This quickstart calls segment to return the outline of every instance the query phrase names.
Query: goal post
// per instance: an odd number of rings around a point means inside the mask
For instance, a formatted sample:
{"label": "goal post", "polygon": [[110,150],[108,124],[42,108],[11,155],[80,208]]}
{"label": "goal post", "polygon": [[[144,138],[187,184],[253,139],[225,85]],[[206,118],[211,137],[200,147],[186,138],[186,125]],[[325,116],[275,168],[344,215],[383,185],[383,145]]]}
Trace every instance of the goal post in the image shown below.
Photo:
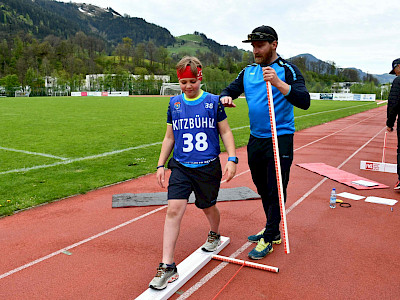
{"label": "goal post", "polygon": [[160,90],[160,95],[178,95],[182,93],[182,91],[180,87],[179,83],[163,83]]}
{"label": "goal post", "polygon": [[20,91],[15,91],[15,97],[29,97],[30,93],[31,92],[25,91],[24,91],[18,90]]}

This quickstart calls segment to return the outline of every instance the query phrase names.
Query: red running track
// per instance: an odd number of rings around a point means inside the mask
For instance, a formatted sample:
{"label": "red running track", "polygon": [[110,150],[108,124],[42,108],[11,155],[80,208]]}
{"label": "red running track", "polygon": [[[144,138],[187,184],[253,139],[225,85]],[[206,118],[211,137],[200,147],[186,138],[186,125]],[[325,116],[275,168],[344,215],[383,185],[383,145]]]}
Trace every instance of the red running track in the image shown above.
{"label": "red running track", "polygon": [[[400,200],[400,194],[393,191],[396,174],[359,170],[360,160],[381,161],[387,107],[381,107],[295,133],[295,158],[291,173],[286,208],[291,253],[285,255],[283,245],[274,245],[274,252],[258,262],[280,268],[279,274],[244,267],[216,299],[400,299],[400,247],[398,229],[400,225],[399,204],[394,205],[392,212],[389,206],[350,200],[352,208],[329,209],[329,194],[334,186],[339,193],[347,192],[363,196],[374,196]],[[133,299],[147,289],[161,257],[163,224],[166,210],[164,206],[111,209],[112,195],[123,193],[143,193],[164,191],[157,186],[154,174],[42,206],[0,219],[0,299]],[[248,260],[247,255],[254,245],[247,242],[246,237],[259,231],[265,223],[261,200],[218,202],[221,213],[221,234],[230,237],[231,243],[219,254]],[[212,299],[232,276],[240,266],[212,260],[179,290],[171,299]],[[205,218],[201,211],[189,204],[184,218],[176,252],[176,262],[179,263],[204,243],[208,230]],[[390,189],[356,190],[301,168],[296,163],[322,162],[360,176],[388,185]],[[221,188],[245,186],[255,189],[248,170],[245,147],[237,151],[240,159],[237,175],[230,183],[222,183]],[[396,163],[395,149],[386,153],[386,162]],[[396,146],[396,134],[388,134],[388,145]],[[222,162],[227,157],[223,153]]]}

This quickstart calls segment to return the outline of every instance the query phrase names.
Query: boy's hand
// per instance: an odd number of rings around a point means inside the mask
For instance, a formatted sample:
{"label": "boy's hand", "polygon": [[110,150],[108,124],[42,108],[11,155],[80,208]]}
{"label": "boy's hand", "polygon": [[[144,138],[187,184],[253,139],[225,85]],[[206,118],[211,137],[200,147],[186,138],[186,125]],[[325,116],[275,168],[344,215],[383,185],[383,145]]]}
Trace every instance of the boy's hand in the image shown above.
{"label": "boy's hand", "polygon": [[164,167],[162,167],[157,169],[157,173],[156,175],[158,184],[163,188],[164,188],[165,175],[165,171]]}
{"label": "boy's hand", "polygon": [[230,161],[228,161],[225,166],[223,175],[227,174],[226,182],[228,182],[235,176],[236,172],[236,164],[234,162]]}
{"label": "boy's hand", "polygon": [[232,97],[229,96],[225,96],[220,99],[221,103],[225,106],[223,107],[236,107],[236,106],[233,102],[233,101]]}

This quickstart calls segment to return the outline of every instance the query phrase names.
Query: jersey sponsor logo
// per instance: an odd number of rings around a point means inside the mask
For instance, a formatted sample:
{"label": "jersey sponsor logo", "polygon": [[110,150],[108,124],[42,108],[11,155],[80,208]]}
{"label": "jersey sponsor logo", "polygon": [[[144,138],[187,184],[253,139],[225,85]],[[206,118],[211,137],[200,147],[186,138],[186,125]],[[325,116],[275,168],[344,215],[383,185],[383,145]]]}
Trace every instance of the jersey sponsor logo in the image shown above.
{"label": "jersey sponsor logo", "polygon": [[175,102],[174,105],[175,110],[179,110],[181,106],[181,102]]}
{"label": "jersey sponsor logo", "polygon": [[201,117],[197,116],[194,118],[183,118],[175,120],[172,121],[173,129],[173,130],[177,130],[198,128],[215,128],[215,120],[214,118],[206,117]]}

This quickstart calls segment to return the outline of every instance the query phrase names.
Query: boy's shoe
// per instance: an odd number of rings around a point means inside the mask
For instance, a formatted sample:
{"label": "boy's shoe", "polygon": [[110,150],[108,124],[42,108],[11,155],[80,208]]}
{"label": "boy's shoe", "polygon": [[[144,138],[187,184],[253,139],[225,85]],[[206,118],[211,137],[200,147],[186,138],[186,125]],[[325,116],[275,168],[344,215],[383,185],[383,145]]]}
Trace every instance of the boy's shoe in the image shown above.
{"label": "boy's shoe", "polygon": [[396,190],[400,190],[400,180],[398,181],[397,182],[394,188]]}
{"label": "boy's shoe", "polygon": [[[265,230],[264,228],[263,230],[258,233],[257,234],[248,236],[248,241],[251,242],[257,243],[262,237],[263,239],[263,234]],[[273,238],[272,243],[275,244],[281,244],[281,242],[282,242],[280,233],[279,233]]]}
{"label": "boy's shoe", "polygon": [[161,290],[167,287],[167,284],[172,282],[178,279],[179,277],[176,266],[174,264],[174,267],[169,267],[165,264],[164,263],[160,263],[159,267],[157,268],[157,272],[155,277],[152,280],[149,285],[150,288],[158,290]]}
{"label": "boy's shoe", "polygon": [[202,247],[201,249],[206,252],[212,252],[216,250],[217,248],[221,243],[220,235],[212,231],[211,230],[208,234],[208,237],[206,242]]}
{"label": "boy's shoe", "polygon": [[265,256],[273,251],[272,243],[267,242],[266,244],[263,238],[261,238],[258,242],[257,246],[251,251],[248,253],[249,258],[257,260],[260,259],[264,258]]}

